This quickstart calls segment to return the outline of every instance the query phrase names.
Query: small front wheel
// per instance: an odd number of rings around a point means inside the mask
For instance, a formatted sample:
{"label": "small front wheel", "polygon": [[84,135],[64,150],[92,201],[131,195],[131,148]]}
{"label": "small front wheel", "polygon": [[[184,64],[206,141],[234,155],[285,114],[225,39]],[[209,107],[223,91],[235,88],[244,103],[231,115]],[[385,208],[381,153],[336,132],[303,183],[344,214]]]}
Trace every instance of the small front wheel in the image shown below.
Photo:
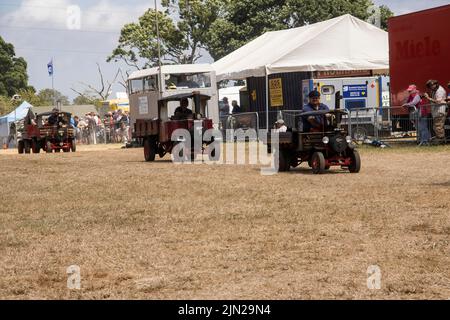
{"label": "small front wheel", "polygon": [[52,153],[52,145],[50,141],[47,141],[46,144],[46,153]]}
{"label": "small front wheel", "polygon": [[351,173],[357,173],[360,171],[361,165],[361,160],[358,151],[354,150],[353,150],[350,156],[350,164],[348,168]]}
{"label": "small front wheel", "polygon": [[324,156],[322,152],[316,152],[312,155],[311,160],[311,164],[312,170],[314,174],[320,174],[324,173],[326,167],[325,160]]}

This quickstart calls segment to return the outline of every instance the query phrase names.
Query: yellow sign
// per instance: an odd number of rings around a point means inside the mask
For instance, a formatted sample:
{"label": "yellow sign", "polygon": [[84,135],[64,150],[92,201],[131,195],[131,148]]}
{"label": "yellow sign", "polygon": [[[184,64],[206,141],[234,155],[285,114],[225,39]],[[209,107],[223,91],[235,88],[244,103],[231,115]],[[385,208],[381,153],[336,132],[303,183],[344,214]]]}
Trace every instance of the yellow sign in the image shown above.
{"label": "yellow sign", "polygon": [[252,90],[251,95],[252,101],[256,101],[257,97],[257,95],[256,90]]}
{"label": "yellow sign", "polygon": [[269,81],[270,101],[270,105],[273,107],[278,107],[283,106],[283,95],[282,84],[282,80],[281,78],[278,78],[274,79],[270,79]]}

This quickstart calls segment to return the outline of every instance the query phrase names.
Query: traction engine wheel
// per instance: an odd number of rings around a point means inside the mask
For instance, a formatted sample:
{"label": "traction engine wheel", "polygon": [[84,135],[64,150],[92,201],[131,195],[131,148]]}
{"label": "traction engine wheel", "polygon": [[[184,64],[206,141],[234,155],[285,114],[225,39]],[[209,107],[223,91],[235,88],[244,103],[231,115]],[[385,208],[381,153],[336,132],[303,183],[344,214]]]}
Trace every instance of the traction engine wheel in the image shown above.
{"label": "traction engine wheel", "polygon": [[350,154],[351,162],[348,168],[351,173],[357,173],[360,171],[361,165],[361,160],[358,151],[354,150],[353,151],[351,155]]}
{"label": "traction engine wheel", "polygon": [[150,162],[155,160],[156,150],[156,142],[154,137],[147,137],[144,141],[144,155],[145,161]]}
{"label": "traction engine wheel", "polygon": [[21,139],[18,143],[18,152],[19,154],[23,154],[24,152],[24,141],[22,140]]}
{"label": "traction engine wheel", "polygon": [[52,153],[52,145],[50,141],[47,141],[46,144],[46,153]]}
{"label": "traction engine wheel", "polygon": [[312,170],[314,174],[320,174],[324,173],[325,169],[325,160],[324,156],[322,152],[315,152],[312,156],[311,160],[311,164]]}

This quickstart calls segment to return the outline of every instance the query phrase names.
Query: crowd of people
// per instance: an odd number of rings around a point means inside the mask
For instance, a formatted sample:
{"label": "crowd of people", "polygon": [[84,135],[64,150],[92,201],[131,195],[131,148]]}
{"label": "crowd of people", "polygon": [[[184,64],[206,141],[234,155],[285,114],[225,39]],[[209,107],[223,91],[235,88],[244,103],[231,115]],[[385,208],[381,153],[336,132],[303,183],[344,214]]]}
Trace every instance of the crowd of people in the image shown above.
{"label": "crowd of people", "polygon": [[[419,146],[423,146],[430,145],[431,142],[436,143],[445,143],[445,123],[448,111],[447,109],[450,102],[450,81],[447,85],[449,91],[448,95],[443,86],[441,86],[437,80],[428,80],[426,83],[426,92],[422,93],[420,92],[415,84],[411,84],[407,89],[409,95],[407,100],[403,107],[408,108],[410,112],[412,122],[417,124]],[[433,131],[435,135],[431,135]],[[430,121],[433,124],[430,126]]]}
{"label": "crowd of people", "polygon": [[79,143],[87,144],[108,143],[126,143],[130,141],[130,121],[128,111],[123,111],[120,109],[113,112],[107,112],[102,119],[97,113],[93,112],[87,113],[84,117],[80,118],[78,116],[74,116],[71,121],[75,129],[76,127],[76,136]]}

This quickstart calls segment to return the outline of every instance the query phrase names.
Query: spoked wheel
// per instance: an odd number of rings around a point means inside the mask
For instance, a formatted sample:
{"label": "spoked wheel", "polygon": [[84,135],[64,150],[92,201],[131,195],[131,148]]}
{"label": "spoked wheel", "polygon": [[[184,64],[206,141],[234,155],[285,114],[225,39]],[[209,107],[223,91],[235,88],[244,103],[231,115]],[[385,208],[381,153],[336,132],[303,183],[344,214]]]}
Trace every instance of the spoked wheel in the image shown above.
{"label": "spoked wheel", "polygon": [[367,133],[366,129],[361,127],[357,127],[354,131],[353,136],[354,139],[358,141],[364,141],[367,135]]}
{"label": "spoked wheel", "polygon": [[326,165],[325,164],[325,160],[324,156],[322,152],[315,152],[312,156],[311,160],[311,164],[312,170],[314,174],[320,174],[324,173]]}
{"label": "spoked wheel", "polygon": [[348,168],[351,173],[357,173],[360,171],[361,165],[361,161],[360,156],[357,150],[353,150],[351,156],[350,154],[351,162]]}
{"label": "spoked wheel", "polygon": [[278,171],[281,172],[285,172],[290,170],[290,159],[289,154],[286,150],[280,149],[278,151],[277,149],[278,157],[278,161],[279,159],[278,166]]}
{"label": "spoked wheel", "polygon": [[149,137],[144,140],[144,155],[145,161],[149,162],[155,160],[156,150],[156,142],[154,138],[153,137]]}

